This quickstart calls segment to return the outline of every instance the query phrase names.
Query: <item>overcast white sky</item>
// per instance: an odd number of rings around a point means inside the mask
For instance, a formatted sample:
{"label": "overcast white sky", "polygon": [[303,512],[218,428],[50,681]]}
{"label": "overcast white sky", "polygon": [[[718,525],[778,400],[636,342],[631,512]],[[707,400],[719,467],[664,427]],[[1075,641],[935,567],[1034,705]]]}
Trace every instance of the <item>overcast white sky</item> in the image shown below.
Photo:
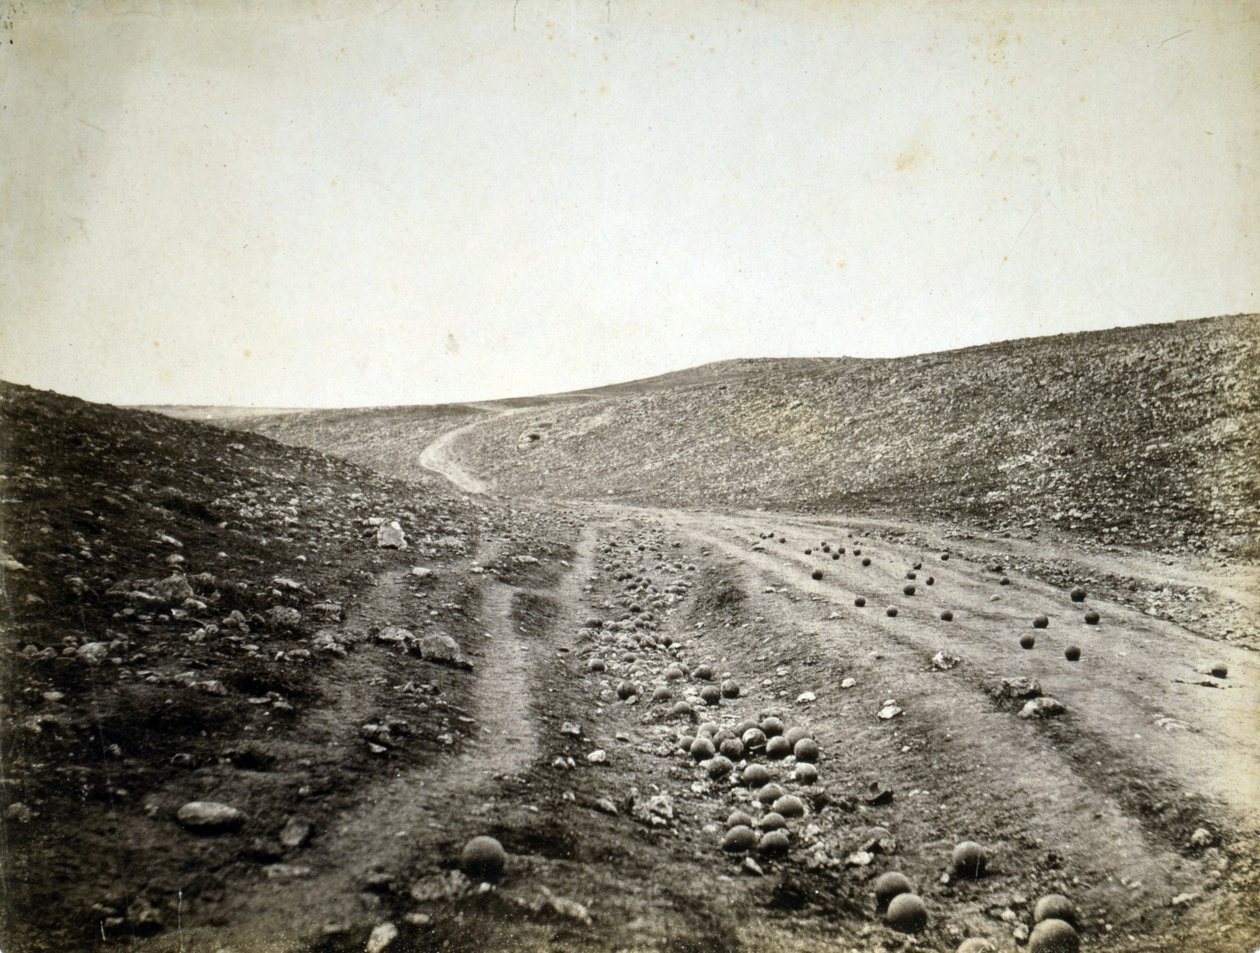
{"label": "overcast white sky", "polygon": [[719,2],[208,2],[26,3],[5,5],[0,50],[0,377],[113,403],[324,405],[436,402],[554,391],[624,380],[732,356],[907,355],[1005,338],[1259,310],[1260,6],[1253,2]]}

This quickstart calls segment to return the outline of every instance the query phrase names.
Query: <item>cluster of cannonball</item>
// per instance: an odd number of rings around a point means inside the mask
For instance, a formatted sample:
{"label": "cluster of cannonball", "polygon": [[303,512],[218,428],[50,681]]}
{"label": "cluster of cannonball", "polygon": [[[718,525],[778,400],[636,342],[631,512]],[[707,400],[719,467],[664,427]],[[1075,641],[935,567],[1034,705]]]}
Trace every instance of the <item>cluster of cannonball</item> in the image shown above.
{"label": "cluster of cannonball", "polygon": [[[872,884],[877,913],[882,914],[884,921],[890,928],[906,934],[918,933],[926,929],[929,919],[926,904],[916,891],[913,884],[906,875],[898,871],[889,871],[878,876]],[[969,840],[958,843],[951,855],[951,875],[960,878],[978,878],[984,876],[987,866],[987,852],[979,843]]]}
{"label": "cluster of cannonball", "polygon": [[[1077,930],[1078,924],[1074,907],[1068,898],[1060,894],[1042,896],[1035,906],[1033,916],[1033,928],[1027,942],[1027,953],[1080,953],[1080,940]],[[963,941],[955,953],[997,953],[998,947],[988,939],[973,937]]]}
{"label": "cluster of cannonball", "polygon": [[[1070,662],[1076,662],[1081,659],[1082,651],[1079,645],[1071,644],[1064,651],[1064,656]],[[1077,603],[1083,602],[1088,595],[1084,587],[1076,586],[1070,591],[1069,596],[1072,602]],[[1032,621],[1032,627],[1037,630],[1044,630],[1048,628],[1050,620],[1046,615],[1042,614],[1034,617]],[[1027,650],[1034,649],[1036,642],[1035,637],[1029,633],[1020,637],[1020,646]],[[1091,625],[1099,624],[1100,616],[1095,610],[1088,610],[1084,617],[1085,623]]]}
{"label": "cluster of cannonball", "polygon": [[764,857],[778,857],[787,853],[791,843],[786,822],[806,815],[805,803],[800,797],[785,790],[770,767],[753,759],[763,755],[768,761],[794,762],[790,782],[806,786],[815,784],[818,779],[817,761],[821,754],[818,744],[800,727],[787,728],[776,714],[763,714],[760,719],[747,719],[730,728],[722,728],[711,722],[699,725],[694,738],[681,740],[680,746],[714,780],[730,779],[752,791],[754,805],[760,805],[764,812],[758,821],[746,810],[735,810],[726,820],[726,831],[720,847],[728,853],[743,853],[754,850]]}

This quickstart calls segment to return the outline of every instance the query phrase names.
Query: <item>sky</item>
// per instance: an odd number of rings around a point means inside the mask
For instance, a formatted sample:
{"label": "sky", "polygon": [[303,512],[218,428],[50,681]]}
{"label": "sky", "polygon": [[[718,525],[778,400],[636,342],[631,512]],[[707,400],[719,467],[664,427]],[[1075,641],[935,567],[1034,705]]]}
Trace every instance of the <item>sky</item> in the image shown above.
{"label": "sky", "polygon": [[112,403],[316,406],[434,403],[553,392],[627,380],[716,360],[760,356],[901,356],[1012,338],[1255,311],[1260,280],[1260,5],[1243,1],[755,2],[472,0],[465,2],[27,2],[4,4],[0,29],[0,378]]}

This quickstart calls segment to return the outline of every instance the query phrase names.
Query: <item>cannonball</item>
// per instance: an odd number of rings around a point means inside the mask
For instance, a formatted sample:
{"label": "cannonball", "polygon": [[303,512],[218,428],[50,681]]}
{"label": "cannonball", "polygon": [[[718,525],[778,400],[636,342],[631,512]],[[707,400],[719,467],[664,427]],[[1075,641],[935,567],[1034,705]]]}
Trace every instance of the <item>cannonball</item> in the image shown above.
{"label": "cannonball", "polygon": [[997,953],[997,949],[989,939],[973,937],[964,940],[957,948],[956,953]]}
{"label": "cannonball", "polygon": [[664,678],[669,681],[673,681],[681,679],[685,677],[684,673],[679,665],[674,664],[666,668],[663,673]]}
{"label": "cannonball", "polygon": [[861,565],[868,568],[871,564],[871,559],[868,557],[863,557],[861,561]]}
{"label": "cannonball", "polygon": [[652,697],[652,702],[662,702],[669,701],[672,697],[672,692],[666,686],[658,686],[653,690]]}
{"label": "cannonball", "polygon": [[818,771],[815,765],[811,763],[799,763],[796,767],[794,773],[794,779],[799,783],[805,785],[811,785],[817,782],[818,778]]}
{"label": "cannonball", "polygon": [[785,727],[781,719],[776,716],[771,715],[763,718],[759,727],[763,731],[767,738],[783,734]]}
{"label": "cannonball", "polygon": [[789,835],[786,830],[779,829],[771,831],[763,835],[758,844],[758,852],[764,856],[771,857],[783,856],[788,852],[790,845]]}
{"label": "cannonball", "polygon": [[1045,615],[1039,615],[1033,619],[1032,624],[1035,629],[1047,629],[1049,621]]}
{"label": "cannonball", "polygon": [[876,878],[873,884],[873,889],[878,910],[884,910],[897,895],[912,893],[914,888],[908,878],[902,873],[895,871],[889,871]]}
{"label": "cannonball", "polygon": [[759,727],[759,722],[753,719],[744,719],[735,726],[733,730],[735,736],[740,737],[750,729]]}
{"label": "cannonball", "polygon": [[954,616],[951,610],[946,609],[941,612],[940,617],[941,621],[952,621]]}
{"label": "cannonball", "polygon": [[739,825],[729,829],[723,839],[721,844],[722,850],[734,853],[747,851],[753,849],[757,843],[757,836],[750,826]]}
{"label": "cannonball", "polygon": [[907,596],[913,596],[916,591],[916,586],[912,584],[908,584],[903,587],[903,593]]}
{"label": "cannonball", "polygon": [[706,736],[713,739],[719,730],[719,726],[716,722],[710,721],[705,721],[698,726],[696,730],[697,734]]}
{"label": "cannonball", "polygon": [[799,741],[803,738],[808,737],[806,730],[799,726],[794,726],[786,731],[784,735],[788,742],[794,746]]}
{"label": "cannonball", "polygon": [[784,795],[773,801],[771,808],[772,812],[777,813],[786,818],[798,818],[804,816],[805,810],[803,801],[795,795]]}
{"label": "cannonball", "polygon": [[929,575],[925,580],[926,585],[933,586],[935,582],[934,576]]}
{"label": "cannonball", "polygon": [[1034,926],[1028,942],[1027,953],[1079,953],[1080,943],[1076,930],[1068,923],[1062,920],[1050,918],[1042,921]]}
{"label": "cannonball", "polygon": [[721,682],[720,688],[722,696],[728,698],[736,698],[740,696],[741,692],[741,688],[738,682],[732,679],[727,679]]}
{"label": "cannonball", "polygon": [[760,824],[760,828],[764,832],[780,829],[786,827],[787,821],[783,815],[772,810],[764,815],[761,819]]}
{"label": "cannonball", "polygon": [[811,573],[811,578],[816,581],[823,579],[823,571],[820,569],[814,569]]}
{"label": "cannonball", "polygon": [[1084,601],[1087,595],[1086,590],[1082,587],[1078,586],[1071,589],[1070,596],[1071,601],[1079,603]]}
{"label": "cannonball", "polygon": [[1210,671],[1211,676],[1218,679],[1224,679],[1228,677],[1228,667],[1222,663],[1218,663],[1213,665]]}
{"label": "cannonball", "polygon": [[1032,649],[1035,644],[1035,638],[1031,635],[1025,635],[1020,638],[1020,644],[1023,649]]}
{"label": "cannonball", "polygon": [[807,548],[803,551],[805,555],[811,555],[813,551],[812,548]]}
{"label": "cannonball", "polygon": [[726,826],[728,829],[739,826],[746,826],[751,827],[754,823],[752,818],[746,811],[736,809],[726,818]]}
{"label": "cannonball", "polygon": [[701,664],[694,669],[693,674],[695,678],[706,681],[713,678],[713,670],[711,665],[707,664]]}
{"label": "cannonball", "polygon": [[688,750],[691,757],[698,762],[713,758],[716,752],[714,746],[709,738],[702,736],[697,736],[690,744]]}
{"label": "cannonball", "polygon": [[719,686],[707,685],[700,690],[700,697],[707,705],[714,706],[719,705],[721,701],[722,695]]}
{"label": "cannonball", "polygon": [[895,606],[888,606],[886,609],[886,615],[889,617],[896,617],[898,614],[898,608]]}
{"label": "cannonball", "polygon": [[638,688],[632,681],[624,680],[617,685],[616,693],[619,699],[625,700],[638,694]]}
{"label": "cannonball", "polygon": [[836,548],[835,553],[837,556],[845,553],[846,551],[844,546],[840,546]]}
{"label": "cannonball", "polygon": [[588,660],[587,667],[588,671],[593,672],[604,672],[606,669],[606,664],[602,658],[594,657]]}
{"label": "cannonball", "polygon": [[987,864],[987,853],[981,845],[973,841],[963,841],[956,845],[952,853],[951,868],[954,875],[959,877],[976,878],[984,876]]}
{"label": "cannonball", "polygon": [[1087,625],[1094,625],[1098,624],[1100,620],[1100,616],[1098,612],[1093,610],[1091,610],[1085,613],[1084,620]]}
{"label": "cannonball", "polygon": [[737,738],[732,737],[721,741],[719,751],[723,756],[735,761],[740,760],[744,754],[744,744]]}
{"label": "cannonball", "polygon": [[1065,657],[1068,661],[1073,662],[1079,661],[1081,654],[1081,650],[1078,646],[1072,645],[1065,650]]}
{"label": "cannonball", "polygon": [[861,596],[857,596],[854,601],[854,605],[857,607],[864,607],[866,604],[866,599]]}
{"label": "cannonball", "polygon": [[490,836],[480,835],[468,841],[461,852],[460,863],[461,870],[471,879],[485,881],[495,881],[500,877],[506,862],[506,852],[498,840]]}
{"label": "cannonball", "polygon": [[783,736],[778,735],[768,739],[766,744],[765,753],[768,758],[776,759],[780,759],[785,757],[792,752],[792,747]]}
{"label": "cannonball", "polygon": [[760,788],[770,783],[773,779],[773,775],[765,765],[759,764],[750,764],[744,768],[741,777],[742,783],[750,788]]}
{"label": "cannonball", "polygon": [[819,746],[813,739],[809,738],[803,738],[795,744],[792,750],[798,762],[817,762],[820,752]]}
{"label": "cannonball", "polygon": [[705,765],[709,777],[714,780],[719,780],[728,776],[734,770],[734,765],[731,760],[724,756],[719,754],[710,759]]}
{"label": "cannonball", "polygon": [[917,577],[917,573],[913,571],[909,571],[905,574],[905,578],[911,580],[915,580]]}
{"label": "cannonball", "polygon": [[861,552],[862,552],[860,548],[854,548],[853,551],[853,555],[857,556],[861,556]]}
{"label": "cannonball", "polygon": [[1061,894],[1049,894],[1039,899],[1034,907],[1033,918],[1034,924],[1050,919],[1055,919],[1063,921],[1074,927],[1078,925],[1077,916],[1074,906],[1068,898]]}
{"label": "cannonball", "polygon": [[778,784],[772,782],[764,785],[756,792],[756,799],[762,803],[768,805],[775,803],[779,798],[783,797],[785,792]]}
{"label": "cannonball", "polygon": [[893,929],[903,933],[911,934],[920,932],[926,928],[928,920],[926,907],[923,901],[918,895],[911,893],[901,893],[890,902],[885,918],[886,923]]}
{"label": "cannonball", "polygon": [[693,716],[694,712],[690,704],[684,701],[677,701],[670,711],[670,717],[689,717]]}
{"label": "cannonball", "polygon": [[839,560],[840,556],[840,552],[833,552],[831,555],[832,560]]}

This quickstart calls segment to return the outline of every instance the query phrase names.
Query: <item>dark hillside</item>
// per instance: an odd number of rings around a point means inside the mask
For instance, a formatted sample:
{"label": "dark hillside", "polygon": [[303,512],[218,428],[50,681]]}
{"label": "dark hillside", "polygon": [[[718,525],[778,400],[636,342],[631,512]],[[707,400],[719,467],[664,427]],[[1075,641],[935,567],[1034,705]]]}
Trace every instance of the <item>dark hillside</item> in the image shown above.
{"label": "dark hillside", "polygon": [[[470,729],[443,701],[392,693],[393,649],[371,644],[372,630],[355,612],[379,572],[461,558],[474,547],[486,513],[310,450],[288,448],[265,438],[0,384],[0,466],[3,500],[0,546],[4,633],[0,656],[4,889],[0,944],[6,950],[87,948],[106,935],[120,938],[156,931],[223,895],[226,886],[259,878],[287,853],[276,837],[293,814],[314,830],[364,783],[405,763],[422,763]],[[410,601],[416,615],[434,617],[462,642],[478,592],[470,582],[435,580]],[[201,799],[229,801],[249,818],[239,836],[198,839],[175,822],[182,803]],[[379,757],[357,735],[374,712],[410,725],[407,743]],[[397,520],[412,545],[407,552],[377,547],[378,523]],[[460,699],[467,673],[433,668],[429,688]]]}

